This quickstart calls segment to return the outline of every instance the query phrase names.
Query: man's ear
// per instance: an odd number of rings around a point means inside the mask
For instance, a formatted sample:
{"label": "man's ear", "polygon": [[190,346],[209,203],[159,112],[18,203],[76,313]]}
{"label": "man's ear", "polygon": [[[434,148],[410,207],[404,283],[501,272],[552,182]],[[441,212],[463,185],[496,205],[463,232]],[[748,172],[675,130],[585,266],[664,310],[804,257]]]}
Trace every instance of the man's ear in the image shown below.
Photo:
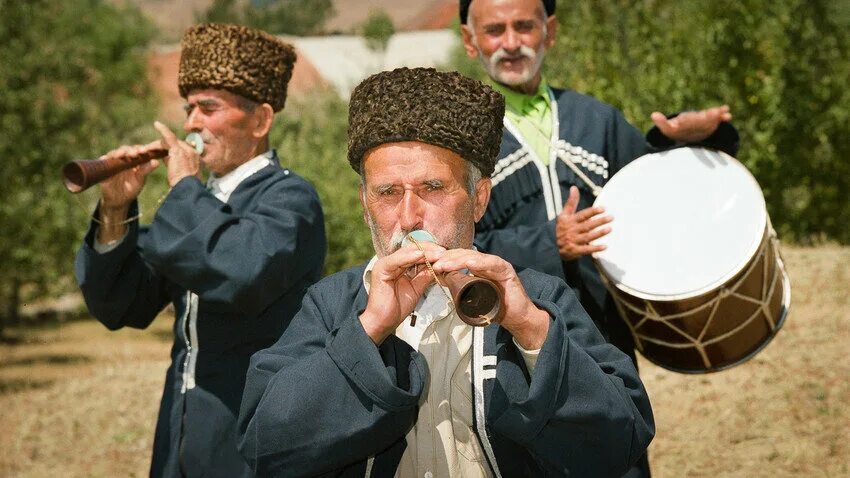
{"label": "man's ear", "polygon": [[556,39],[558,24],[556,16],[553,14],[547,18],[546,22],[547,28],[547,36],[544,41],[544,45],[547,50],[552,48],[554,46]]}
{"label": "man's ear", "polygon": [[466,25],[460,25],[464,49],[469,58],[476,58],[479,53],[477,48],[474,42],[474,33],[471,27],[467,23]]}
{"label": "man's ear", "polygon": [[274,111],[272,107],[267,103],[263,103],[255,108],[253,114],[254,128],[252,134],[254,138],[259,139],[268,135],[273,123]]}
{"label": "man's ear", "polygon": [[476,223],[482,218],[486,210],[489,201],[492,185],[491,179],[488,177],[483,177],[476,184],[475,191],[476,193],[474,209],[474,219]]}

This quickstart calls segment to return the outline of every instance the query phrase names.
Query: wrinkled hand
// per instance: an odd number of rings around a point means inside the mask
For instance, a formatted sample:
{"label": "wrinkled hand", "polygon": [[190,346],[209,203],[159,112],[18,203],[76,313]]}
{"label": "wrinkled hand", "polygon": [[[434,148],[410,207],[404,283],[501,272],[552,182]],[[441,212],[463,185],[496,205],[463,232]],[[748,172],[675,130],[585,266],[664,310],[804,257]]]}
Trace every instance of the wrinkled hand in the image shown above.
{"label": "wrinkled hand", "polygon": [[444,251],[436,250],[426,250],[426,256],[437,274],[466,269],[475,276],[491,280],[502,290],[504,313],[500,325],[510,332],[520,345],[527,350],[533,350],[541,348],[548,332],[550,318],[548,312],[538,309],[528,296],[512,265],[498,256],[486,254],[470,249],[453,249]]}
{"label": "wrinkled hand", "polygon": [[577,186],[571,186],[568,199],[563,209],[556,219],[556,228],[555,233],[560,255],[565,260],[573,260],[582,256],[605,250],[606,246],[602,245],[590,245],[591,242],[611,232],[611,227],[600,227],[611,222],[613,218],[603,215],[604,209],[600,207],[590,207],[576,212],[579,200],[579,192]]}
{"label": "wrinkled hand", "polygon": [[[152,160],[127,170],[122,171],[100,183],[101,199],[99,210],[99,218],[100,226],[97,232],[97,238],[100,243],[107,243],[122,238],[126,232],[127,227],[124,223],[128,215],[130,204],[137,198],[144,186],[147,177],[160,163],[156,160]],[[123,158],[130,161],[162,147],[159,140],[145,145],[128,145],[122,146],[103,155],[98,159],[112,159]]]}
{"label": "wrinkled hand", "polygon": [[[376,345],[380,345],[401,323],[413,310],[428,286],[434,282],[433,277],[425,265],[425,255],[414,245],[409,245],[377,260],[372,269],[367,306],[360,318],[363,328]],[[420,242],[422,248],[427,251],[444,251],[442,247],[429,242]]]}
{"label": "wrinkled hand", "polygon": [[[160,164],[156,159],[121,172],[101,182],[100,187],[102,197],[101,208],[116,209],[128,208],[130,203],[137,198],[144,186],[147,176]],[[148,153],[153,150],[162,148],[160,141],[156,141],[145,145],[125,145],[115,149],[101,156],[101,160],[110,159],[125,158],[130,161]]]}
{"label": "wrinkled hand", "polygon": [[175,134],[166,126],[159,122],[155,122],[154,126],[160,134],[162,138],[162,142],[169,150],[168,156],[164,159],[168,170],[167,175],[169,186],[173,187],[183,178],[189,176],[194,176],[201,179],[201,166],[200,157],[193,146],[186,142],[177,138]]}
{"label": "wrinkled hand", "polygon": [[651,118],[654,123],[664,135],[674,141],[687,143],[702,141],[714,133],[721,122],[730,121],[732,117],[728,104],[699,111],[684,112],[668,120],[663,113],[657,112],[651,113]]}

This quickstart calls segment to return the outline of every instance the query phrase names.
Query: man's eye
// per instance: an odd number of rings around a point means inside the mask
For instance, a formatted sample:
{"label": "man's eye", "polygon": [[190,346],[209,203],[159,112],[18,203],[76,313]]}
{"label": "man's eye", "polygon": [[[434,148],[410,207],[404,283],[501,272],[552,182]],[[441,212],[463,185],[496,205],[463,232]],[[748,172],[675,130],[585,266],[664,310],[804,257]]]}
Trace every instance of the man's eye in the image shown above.
{"label": "man's eye", "polygon": [[515,30],[522,33],[526,33],[531,31],[533,30],[535,26],[534,22],[518,22],[515,26]]}
{"label": "man's eye", "polygon": [[489,27],[484,27],[484,33],[488,35],[492,35],[494,36],[501,35],[504,31],[504,27],[498,26],[487,26]]}

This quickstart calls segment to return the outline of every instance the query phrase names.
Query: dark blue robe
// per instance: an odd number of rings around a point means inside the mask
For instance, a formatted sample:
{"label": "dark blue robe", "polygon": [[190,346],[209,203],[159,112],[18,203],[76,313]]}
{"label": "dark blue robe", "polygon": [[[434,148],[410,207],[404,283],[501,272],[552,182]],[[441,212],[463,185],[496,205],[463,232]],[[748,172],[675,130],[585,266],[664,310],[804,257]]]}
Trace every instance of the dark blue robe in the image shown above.
{"label": "dark blue robe", "polygon": [[[519,266],[531,268],[563,278],[580,297],[581,303],[605,338],[636,361],[634,340],[628,327],[621,318],[589,255],[569,262],[561,259],[555,236],[555,219],[569,196],[570,186],[577,186],[580,193],[578,210],[590,207],[595,199],[592,189],[554,153],[550,156],[548,167],[537,157],[536,152],[522,141],[517,130],[506,121],[489,204],[484,216],[476,225],[475,243],[479,250],[498,255]],[[591,97],[570,90],[550,89],[550,100],[554,125],[552,141],[561,154],[567,156],[599,187],[604,186],[610,178],[631,161],[646,154],[680,146],[703,146],[722,150],[733,156],[737,152],[739,140],[737,132],[730,123],[721,123],[716,132],[704,141],[687,145],[675,143],[653,127],[645,137],[634,127],[627,122],[620,111]],[[628,473],[630,477],[649,476],[649,466],[644,457],[638,467]]]}
{"label": "dark blue robe", "polygon": [[[328,277],[308,290],[301,310],[275,346],[257,353],[251,360],[239,421],[241,451],[260,476],[364,476],[393,477],[406,447],[405,435],[415,424],[421,395],[426,388],[428,367],[423,356],[393,334],[377,347],[366,334],[359,319],[368,299],[362,281],[365,265]],[[605,341],[563,280],[527,269],[518,275],[535,304],[549,312],[552,322],[530,379],[525,363],[510,334],[497,324],[474,329],[472,352],[472,393],[474,405],[475,431],[494,476],[619,476],[643,454],[655,431],[648,397],[630,358]]]}
{"label": "dark blue robe", "polygon": [[[146,328],[169,302],[175,308],[174,341],[157,423],[151,470],[151,476],[251,476],[251,471],[237,451],[235,425],[250,357],[254,352],[275,343],[298,309],[306,289],[320,278],[326,249],[322,209],[316,191],[307,181],[280,167],[276,161],[245,179],[234,191],[226,204],[218,200],[194,177],[185,178],[176,184],[159,208],[150,227],[139,227],[137,220],[130,224],[128,235],[116,249],[100,255],[93,248],[95,225],[91,227],[76,258],[76,275],[91,314],[112,330],[124,327]],[[188,290],[199,295],[196,332],[194,388],[184,378],[189,340],[187,311]]]}
{"label": "dark blue robe", "polygon": [[[569,196],[569,187],[576,185],[580,193],[578,211],[591,206],[595,198],[591,188],[572,171],[563,160],[553,155],[546,167],[537,157],[535,152],[521,141],[510,126],[506,124],[496,168],[492,178],[494,184],[487,210],[476,226],[475,244],[480,250],[497,255],[521,267],[527,267],[563,278],[578,294],[583,306],[607,339],[634,359],[634,343],[627,326],[619,316],[610,296],[604,286],[590,256],[585,256],[573,261],[562,261],[555,236],[555,219]],[[568,90],[551,89],[553,124],[553,141],[562,154],[569,156],[596,185],[602,187],[610,178],[631,161],[645,154],[684,145],[674,143],[654,128],[645,137],[625,119],[620,111],[591,97]],[[704,146],[720,149],[734,156],[738,147],[738,132],[728,123],[722,123],[716,132],[704,141],[688,146]]]}

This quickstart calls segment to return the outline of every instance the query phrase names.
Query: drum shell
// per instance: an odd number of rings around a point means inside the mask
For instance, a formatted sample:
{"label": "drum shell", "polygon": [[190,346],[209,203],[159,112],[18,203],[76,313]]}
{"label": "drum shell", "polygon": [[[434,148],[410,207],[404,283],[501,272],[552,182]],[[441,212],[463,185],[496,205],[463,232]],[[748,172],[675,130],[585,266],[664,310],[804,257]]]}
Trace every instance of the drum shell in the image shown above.
{"label": "drum shell", "polygon": [[600,272],[612,294],[621,315],[631,330],[637,349],[650,361],[669,370],[685,373],[705,373],[725,369],[748,360],[771,340],[783,323],[790,304],[790,286],[779,251],[779,244],[768,222],[758,251],[740,271],[721,286],[691,298],[675,300],[654,300],[637,297],[611,284],[600,267]]}

